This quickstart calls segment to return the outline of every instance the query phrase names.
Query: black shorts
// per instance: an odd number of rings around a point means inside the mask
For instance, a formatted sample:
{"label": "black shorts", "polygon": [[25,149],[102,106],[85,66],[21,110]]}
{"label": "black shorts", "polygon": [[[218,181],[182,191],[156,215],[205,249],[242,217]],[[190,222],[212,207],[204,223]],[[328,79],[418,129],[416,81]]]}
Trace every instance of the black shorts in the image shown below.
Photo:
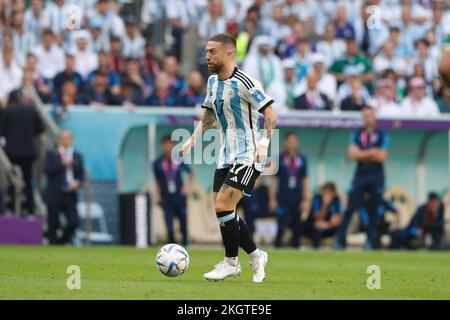
{"label": "black shorts", "polygon": [[251,196],[255,182],[261,173],[255,169],[254,165],[250,166],[236,163],[227,168],[220,169],[216,169],[214,176],[213,192],[218,192],[224,183],[239,190],[242,191],[245,196]]}

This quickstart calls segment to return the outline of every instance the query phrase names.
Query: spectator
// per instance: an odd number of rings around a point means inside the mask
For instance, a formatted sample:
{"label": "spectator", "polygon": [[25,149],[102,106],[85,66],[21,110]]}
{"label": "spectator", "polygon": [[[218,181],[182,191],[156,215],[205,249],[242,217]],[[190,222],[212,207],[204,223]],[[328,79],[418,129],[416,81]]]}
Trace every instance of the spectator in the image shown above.
{"label": "spectator", "polygon": [[432,192],[428,195],[428,201],[423,205],[419,206],[409,225],[404,229],[399,229],[392,232],[390,248],[392,249],[396,249],[404,247],[408,249],[412,249],[417,246],[417,242],[425,242],[425,246],[430,249],[438,249],[442,248],[442,238],[444,230],[444,205],[439,197],[436,193]]}
{"label": "spectator", "polygon": [[90,73],[98,68],[98,56],[89,45],[90,39],[90,35],[88,31],[84,30],[79,30],[75,37],[76,44],[76,48],[72,51],[75,58],[75,69],[81,76],[85,81]]}
{"label": "spectator", "polygon": [[[377,52],[389,35],[389,32],[384,23],[382,19],[376,18],[377,13],[371,10],[372,2],[366,1],[360,8],[360,12],[356,19],[349,21],[354,21],[355,33],[355,37],[358,44],[361,50],[365,55],[369,56],[373,56]],[[361,3],[360,0],[355,1]]]}
{"label": "spectator", "polygon": [[184,97],[182,105],[185,106],[200,106],[204,102],[205,98],[205,89],[203,83],[203,78],[200,72],[194,71],[189,74],[188,79],[188,88]]}
{"label": "spectator", "polygon": [[142,95],[138,93],[135,89],[135,86],[133,82],[127,79],[122,81],[121,88],[121,95],[120,93],[121,104],[126,107],[129,111],[133,111],[134,107],[139,106],[144,104],[144,100]]}
{"label": "spectator", "polygon": [[[340,86],[337,94],[337,98],[335,102],[336,107],[340,108],[342,104],[349,106],[349,102],[353,107],[348,107],[347,111],[348,110],[360,110],[361,103],[369,100],[370,94],[366,87],[362,85],[360,78],[356,70],[350,68],[346,70],[345,75],[347,81]],[[345,104],[343,102],[346,98],[347,100]]]}
{"label": "spectator", "polygon": [[338,4],[336,7],[336,15],[334,21],[334,23],[336,31],[336,37],[342,39],[355,38],[355,32],[353,24],[349,21],[348,20],[345,7],[343,4]]}
{"label": "spectator", "polygon": [[27,55],[36,44],[36,39],[33,33],[25,30],[24,23],[24,13],[20,11],[14,13],[13,20],[13,27],[14,29],[12,33],[13,39],[13,46],[15,54],[15,58],[17,62],[20,67],[24,67]]}
{"label": "spectator", "polygon": [[372,97],[368,103],[372,107],[373,107],[377,115],[386,116],[397,116],[401,115],[401,111],[400,106],[396,101],[396,95],[395,84],[392,80],[388,79],[381,79],[378,80],[374,96]]}
{"label": "spectator", "polygon": [[[67,244],[72,242],[72,239],[79,224],[77,205],[78,198],[77,193],[81,186],[84,179],[84,171],[83,160],[81,154],[73,149],[73,135],[69,130],[65,130],[60,133],[57,148],[47,152],[44,165],[44,169],[47,179],[47,185],[45,193],[45,199],[47,207],[48,217],[48,240],[50,244]],[[64,213],[67,222],[63,229],[62,237],[57,237],[57,232],[60,226],[59,213]]]}
{"label": "spectator", "polygon": [[24,19],[25,28],[25,32],[31,32],[34,36],[37,41],[41,40],[42,32],[44,27],[43,4],[43,0],[32,0],[30,7],[26,9]]}
{"label": "spectator", "polygon": [[364,106],[366,102],[365,96],[362,83],[356,76],[349,81],[351,92],[347,97],[340,101],[339,109],[343,111],[360,111]]}
{"label": "spectator", "polygon": [[64,43],[67,30],[67,17],[71,14],[68,10],[69,8],[64,0],[55,0],[55,2],[48,2],[43,12],[43,24],[45,29],[50,29],[55,36],[57,42],[61,47]]}
{"label": "spectator", "polygon": [[85,98],[83,95],[83,92],[79,92],[76,83],[72,80],[67,80],[62,83],[60,94],[58,100],[54,104],[56,120],[67,119],[68,115],[68,109],[76,105],[84,104],[86,103]]}
{"label": "spectator", "polygon": [[102,52],[109,52],[110,50],[110,43],[108,35],[104,34],[103,30],[102,29],[102,19],[100,18],[92,18],[89,22],[89,31],[91,35],[92,39],[92,50],[97,53]]}
{"label": "spectator", "polygon": [[330,237],[335,235],[339,226],[341,219],[341,207],[339,198],[334,183],[326,183],[321,188],[320,192],[313,197],[312,204],[309,215],[304,225],[303,234],[312,240],[312,246],[317,249],[320,245],[320,241],[324,238]]}
{"label": "spectator", "polygon": [[244,61],[242,70],[250,74],[261,83],[266,90],[275,82],[281,82],[283,78],[283,71],[281,61],[274,53],[274,44],[271,38],[267,36],[259,36],[254,39],[249,53]]}
{"label": "spectator", "polygon": [[[6,144],[4,147],[6,154],[13,165],[19,166],[22,171],[23,177],[25,184],[25,196],[26,200],[25,207],[29,215],[34,215],[35,211],[35,205],[34,201],[32,176],[33,168],[33,163],[36,157],[37,153],[35,146],[35,138],[44,132],[44,126],[40,117],[31,100],[23,99],[27,96],[21,94],[24,90],[23,86],[19,90],[11,92],[11,98],[6,109],[3,112],[0,127],[0,136],[5,138]],[[29,73],[26,71],[27,81],[27,85],[29,80]],[[14,190],[10,189],[10,193],[13,194]]]}
{"label": "spectator", "polygon": [[299,91],[298,86],[296,79],[296,71],[297,71],[295,62],[291,59],[286,59],[283,61],[284,75],[284,85],[286,96],[285,104],[288,109],[294,109],[295,105],[295,94]]}
{"label": "spectator", "polygon": [[223,5],[222,0],[209,0],[208,3],[207,10],[201,17],[198,27],[198,32],[201,42],[201,46],[203,47],[211,36],[215,34],[225,32],[226,28],[226,18],[224,14]]}
{"label": "spectator", "polygon": [[403,115],[412,116],[420,116],[424,117],[431,116],[439,116],[439,109],[435,101],[431,98],[426,95],[426,84],[424,79],[419,77],[415,77],[409,80],[409,92],[407,97],[402,101],[401,106],[401,111]]}
{"label": "spectator", "polygon": [[65,62],[66,66],[65,70],[57,74],[53,80],[53,87],[55,92],[55,96],[54,103],[59,104],[61,101],[61,93],[63,84],[67,81],[71,81],[76,87],[76,91],[83,94],[84,88],[84,82],[81,75],[74,69],[75,65],[75,57],[70,54],[66,54]]}
{"label": "spectator", "polygon": [[[352,134],[348,151],[348,156],[350,160],[359,162],[358,163],[354,178],[348,197],[348,205],[343,217],[342,222],[338,230],[337,239],[334,245],[335,248],[346,248],[346,234],[348,225],[355,210],[365,206],[368,213],[369,219],[367,237],[365,248],[370,249],[374,248],[377,237],[376,222],[377,210],[380,206],[382,202],[382,195],[384,187],[384,162],[388,155],[389,139],[387,134],[382,130],[377,128],[376,123],[375,111],[370,106],[365,106],[362,110],[362,114],[364,123],[364,127]],[[364,199],[365,194],[368,198]]]}
{"label": "spectator", "polygon": [[108,54],[104,52],[98,52],[98,69],[90,73],[88,77],[87,83],[91,86],[96,73],[100,72],[107,75],[107,80],[108,86],[114,95],[118,95],[120,92],[120,87],[121,77],[119,72],[115,71],[111,71],[109,63]]}
{"label": "spectator", "polygon": [[347,80],[349,73],[356,74],[360,79],[368,90],[370,91],[372,87],[372,81],[374,77],[372,70],[372,66],[370,62],[366,56],[358,52],[358,47],[354,38],[346,38],[346,56],[336,61],[331,67],[330,71],[336,78],[339,86]]}
{"label": "spectator", "polygon": [[3,58],[0,65],[0,107],[3,107],[7,105],[8,96],[13,90],[17,89],[21,86],[23,77],[22,70],[14,60],[13,57],[13,49],[10,47],[4,47],[2,51]]}
{"label": "spectator", "polygon": [[[431,88],[431,84],[438,74],[438,61],[432,58],[429,54],[429,46],[428,41],[424,39],[420,39],[415,43],[416,55],[409,66],[414,66],[418,64],[422,65],[424,70],[424,79]],[[413,73],[411,69],[409,74]]]}
{"label": "spectator", "polygon": [[110,44],[110,51],[108,59],[109,67],[109,72],[116,72],[120,74],[124,71],[125,63],[125,59],[122,54],[122,43],[120,38],[118,37],[111,37]]}
{"label": "spectator", "polygon": [[[298,151],[299,144],[299,140],[296,133],[290,132],[285,136],[284,143],[284,153],[279,156],[279,169],[276,176],[272,176],[269,186],[269,211],[277,214],[278,225],[278,229],[275,241],[275,247],[282,247],[282,238],[286,227],[290,226],[293,233],[291,243],[292,247],[299,247],[300,241],[301,215],[305,207],[308,196],[307,162],[305,157]],[[278,179],[278,185],[277,192],[275,192],[275,187]]]}
{"label": "spectator", "polygon": [[388,69],[393,69],[400,77],[405,77],[407,72],[407,64],[404,58],[400,56],[394,56],[394,50],[395,48],[393,42],[387,41],[383,46],[383,51],[375,56],[373,63],[373,67],[375,74],[380,75],[384,71]]}
{"label": "spectator", "polygon": [[133,85],[133,91],[132,96],[135,97],[136,101],[143,101],[144,97],[149,95],[151,90],[146,85],[142,76],[139,65],[137,61],[133,59],[126,60],[126,67],[125,72],[122,76],[122,82],[126,81]]}
{"label": "spectator", "polygon": [[98,0],[94,10],[93,8],[88,17],[89,23],[93,20],[100,20],[102,25],[102,33],[108,36],[119,37],[123,36],[124,32],[124,22],[118,16],[114,10],[116,9],[114,3],[107,0]]}
{"label": "spectator", "polygon": [[399,57],[405,59],[407,63],[408,63],[410,59],[413,54],[413,48],[403,41],[403,40],[402,36],[400,32],[400,28],[396,26],[394,26],[390,28],[389,36],[387,40],[387,42],[391,42],[393,44],[394,48],[394,56]]}
{"label": "spectator", "polygon": [[153,164],[153,169],[157,184],[157,191],[156,202],[163,208],[168,234],[168,241],[171,243],[176,243],[173,226],[173,220],[175,216],[179,219],[182,238],[181,242],[184,246],[188,244],[187,215],[186,207],[187,187],[183,182],[181,175],[183,171],[189,173],[189,184],[193,183],[194,174],[190,166],[182,162],[178,164],[173,160],[172,155],[174,144],[171,140],[170,134],[162,138],[161,145],[163,153]]}
{"label": "spectator", "polygon": [[303,23],[299,21],[295,21],[292,25],[292,32],[289,36],[282,40],[282,42],[278,44],[278,46],[276,50],[278,55],[283,59],[290,57],[294,55],[297,49],[297,45],[302,39],[306,39],[307,33],[305,32],[305,28]]}
{"label": "spectator", "polygon": [[283,11],[283,7],[281,3],[275,3],[272,8],[272,17],[266,20],[264,24],[264,33],[273,39],[278,42],[285,38],[289,36],[291,32],[290,28],[285,23],[286,19],[284,18]]}
{"label": "spectator", "polygon": [[[236,39],[236,63],[240,66],[244,60],[248,52],[250,43],[253,37],[252,33],[254,29],[250,26],[244,30],[240,31],[239,26],[235,20],[229,20],[226,25],[226,32],[231,35]],[[203,60],[203,55],[202,58]]]}
{"label": "spectator", "polygon": [[182,41],[183,35],[186,29],[192,26],[198,22],[198,13],[197,8],[195,2],[191,1],[177,0],[168,0],[166,4],[166,15],[170,23],[171,35],[173,38],[173,44],[171,50],[179,61],[181,60],[182,46]]}
{"label": "spectator", "polygon": [[413,51],[415,41],[419,39],[424,37],[425,31],[421,26],[415,23],[411,14],[411,9],[408,5],[401,6],[401,22],[400,31],[401,37],[400,39],[405,47],[411,52]]}
{"label": "spectator", "polygon": [[157,75],[161,70],[161,64],[159,59],[156,53],[156,49],[153,43],[147,42],[145,46],[145,54],[141,62],[143,73],[146,82],[154,84],[154,81]]}
{"label": "spectator", "polygon": [[443,88],[443,92],[442,97],[437,100],[437,102],[439,109],[441,113],[450,113],[450,87],[446,86]]}
{"label": "spectator", "polygon": [[178,95],[182,94],[186,90],[187,86],[186,82],[183,77],[179,72],[179,67],[177,57],[170,55],[165,57],[163,64],[163,70],[169,78],[170,84],[170,90],[174,91]]}
{"label": "spectator", "polygon": [[[326,60],[324,56],[320,53],[315,53],[311,55],[310,61],[312,67],[311,72],[315,73],[319,77],[319,81],[317,85],[319,91],[327,96],[327,97],[331,104],[335,101],[337,94],[337,87],[336,78],[331,74],[326,71],[325,64]],[[299,87],[299,93],[303,93],[306,89],[306,81],[307,80],[303,79]]]}
{"label": "spectator", "polygon": [[296,47],[296,51],[292,58],[296,63],[297,69],[297,80],[295,81],[299,82],[306,77],[307,74],[309,70],[311,56],[310,46],[309,42],[307,38],[301,38],[297,43]]}
{"label": "spectator", "polygon": [[344,39],[337,39],[336,36],[335,28],[334,24],[330,22],[326,24],[323,38],[318,41],[316,45],[316,51],[326,57],[325,65],[327,69],[332,66],[335,61],[341,58],[345,55],[346,49],[346,45]]}
{"label": "spectator", "polygon": [[48,30],[43,33],[42,43],[35,47],[32,52],[38,58],[37,70],[42,77],[47,81],[52,81],[56,74],[64,70],[65,62],[65,58],[64,51],[55,43],[54,34]]}
{"label": "spectator", "polygon": [[[334,16],[336,4],[334,1],[322,0],[318,1],[311,1],[312,10],[314,11],[314,30],[315,34],[322,38],[324,37],[325,30],[328,24],[331,24],[333,27],[333,33],[334,31],[334,24],[330,21],[330,17]],[[349,20],[355,21],[351,16]],[[359,1],[361,0],[356,0]]]}
{"label": "spectator", "polygon": [[140,59],[143,57],[144,53],[145,41],[141,34],[135,17],[130,16],[125,19],[125,34],[122,39],[123,47],[123,54],[125,58]]}
{"label": "spectator", "polygon": [[307,75],[307,91],[295,99],[295,109],[306,110],[331,110],[331,104],[327,96],[321,92],[318,88],[319,77],[316,73],[312,72]]}
{"label": "spectator", "polygon": [[92,85],[88,88],[86,96],[86,101],[90,104],[96,106],[101,107],[109,105],[120,105],[120,100],[117,96],[113,94],[108,86],[107,77],[105,74],[99,71],[96,71],[93,78]]}
{"label": "spectator", "polygon": [[158,73],[155,83],[155,89],[153,93],[148,97],[146,101],[146,105],[153,106],[178,106],[180,103],[180,98],[170,87],[170,77],[164,72]]}

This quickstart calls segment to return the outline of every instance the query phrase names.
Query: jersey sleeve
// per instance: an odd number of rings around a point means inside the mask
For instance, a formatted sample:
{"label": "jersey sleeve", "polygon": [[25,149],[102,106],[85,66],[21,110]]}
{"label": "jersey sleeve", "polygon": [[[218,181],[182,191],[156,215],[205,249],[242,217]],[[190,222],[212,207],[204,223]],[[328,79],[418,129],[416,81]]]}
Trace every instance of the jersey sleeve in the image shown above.
{"label": "jersey sleeve", "polygon": [[214,79],[211,75],[208,79],[207,84],[207,90],[205,98],[201,106],[203,107],[201,108],[212,109],[214,108],[212,102],[211,98],[211,94],[212,86],[214,82]]}
{"label": "jersey sleeve", "polygon": [[266,108],[271,105],[274,101],[271,97],[267,95],[259,82],[254,79],[251,83],[247,84],[242,84],[240,87],[241,96],[247,101],[249,102],[251,106],[261,112]]}

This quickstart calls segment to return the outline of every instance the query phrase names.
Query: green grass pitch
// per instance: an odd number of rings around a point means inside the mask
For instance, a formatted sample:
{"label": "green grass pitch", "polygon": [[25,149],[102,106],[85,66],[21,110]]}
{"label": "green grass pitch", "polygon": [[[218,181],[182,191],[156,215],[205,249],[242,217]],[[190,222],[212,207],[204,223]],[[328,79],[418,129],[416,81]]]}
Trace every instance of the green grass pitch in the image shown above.
{"label": "green grass pitch", "polygon": [[[191,260],[189,270],[179,278],[167,278],[157,270],[154,261],[157,248],[141,249],[126,247],[86,247],[82,248],[60,247],[30,247],[0,246],[0,299],[285,299],[450,299],[450,254],[446,252],[391,252],[387,251],[373,252],[356,251],[338,252],[323,250],[318,251],[268,250],[270,256],[266,271],[267,275],[265,283],[253,285],[251,271],[248,265],[249,258],[241,252],[242,273],[240,277],[227,279],[222,282],[208,282],[203,279],[203,273],[208,272],[222,257],[223,253],[221,249],[188,248]],[[66,272],[69,265],[79,265],[81,272],[81,290],[67,290],[66,281],[69,276]],[[365,284],[369,275],[366,268],[370,265],[378,265],[381,270],[381,289],[369,290]]]}

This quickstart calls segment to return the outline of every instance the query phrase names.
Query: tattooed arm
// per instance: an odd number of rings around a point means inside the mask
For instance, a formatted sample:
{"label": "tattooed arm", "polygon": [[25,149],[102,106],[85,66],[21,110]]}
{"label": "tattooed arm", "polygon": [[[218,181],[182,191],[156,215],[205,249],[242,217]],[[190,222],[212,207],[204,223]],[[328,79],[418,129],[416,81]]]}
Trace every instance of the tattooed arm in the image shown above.
{"label": "tattooed arm", "polygon": [[265,122],[264,127],[263,134],[258,147],[255,157],[255,161],[258,163],[264,163],[267,157],[267,152],[269,143],[275,129],[277,119],[277,115],[275,111],[271,105],[262,111],[263,116],[264,114]]}
{"label": "tattooed arm", "polygon": [[190,138],[184,144],[180,152],[180,155],[183,156],[189,152],[191,148],[195,146],[195,142],[198,136],[200,135],[208,129],[214,127],[216,127],[217,121],[216,116],[214,110],[210,108],[206,108],[201,121],[197,126],[194,132]]}

